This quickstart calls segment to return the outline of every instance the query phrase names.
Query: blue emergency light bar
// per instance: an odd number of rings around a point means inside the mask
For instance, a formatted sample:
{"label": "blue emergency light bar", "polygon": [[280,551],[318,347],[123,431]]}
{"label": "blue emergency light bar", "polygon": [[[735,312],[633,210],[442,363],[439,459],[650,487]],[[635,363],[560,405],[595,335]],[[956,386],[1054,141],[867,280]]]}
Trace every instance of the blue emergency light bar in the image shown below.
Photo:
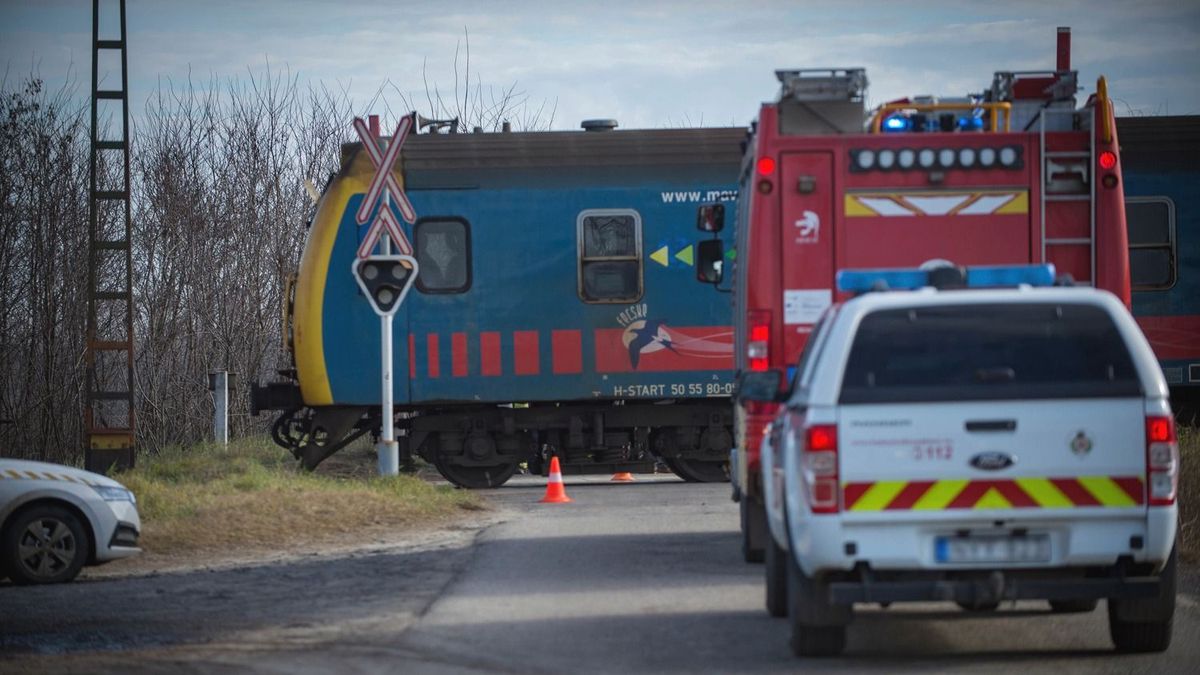
{"label": "blue emergency light bar", "polygon": [[902,269],[846,270],[839,271],[836,276],[837,289],[842,292],[861,293],[877,290],[914,290],[926,287],[956,287],[979,288],[1009,287],[1022,285],[1037,286],[1053,286],[1057,272],[1053,263],[1043,265],[951,267],[939,267],[928,269]]}

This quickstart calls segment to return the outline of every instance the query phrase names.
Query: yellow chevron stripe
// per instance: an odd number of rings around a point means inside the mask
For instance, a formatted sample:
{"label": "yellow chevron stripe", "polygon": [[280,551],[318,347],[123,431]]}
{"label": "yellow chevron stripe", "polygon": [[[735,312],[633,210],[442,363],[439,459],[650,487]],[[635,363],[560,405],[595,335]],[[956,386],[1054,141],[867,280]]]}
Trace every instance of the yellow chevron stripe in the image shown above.
{"label": "yellow chevron stripe", "polygon": [[1016,483],[1022,489],[1042,508],[1071,508],[1075,506],[1050,480],[1043,478],[1016,478]]}
{"label": "yellow chevron stripe", "polygon": [[959,495],[969,482],[966,478],[956,480],[946,480],[936,481],[924,495],[913,505],[912,510],[928,511],[945,509],[953,499]]}
{"label": "yellow chevron stripe", "polygon": [[849,217],[862,216],[875,216],[880,215],[868,207],[855,197],[851,195],[845,195],[844,206],[845,216]]}
{"label": "yellow chevron stripe", "polygon": [[983,494],[972,508],[977,509],[1012,509],[1012,504],[995,487],[991,487]]}
{"label": "yellow chevron stripe", "polygon": [[994,211],[995,214],[1028,214],[1029,206],[1028,192],[1023,191],[1016,194],[1014,198],[1003,205]]}
{"label": "yellow chevron stripe", "polygon": [[1078,482],[1104,506],[1119,507],[1137,506],[1136,502],[1108,476],[1090,476],[1077,478]]}
{"label": "yellow chevron stripe", "polygon": [[873,484],[849,510],[854,511],[881,511],[903,490],[908,481],[881,481]]}
{"label": "yellow chevron stripe", "polygon": [[16,470],[14,469],[9,469],[7,472],[9,476],[15,479],[20,479],[24,477]]}

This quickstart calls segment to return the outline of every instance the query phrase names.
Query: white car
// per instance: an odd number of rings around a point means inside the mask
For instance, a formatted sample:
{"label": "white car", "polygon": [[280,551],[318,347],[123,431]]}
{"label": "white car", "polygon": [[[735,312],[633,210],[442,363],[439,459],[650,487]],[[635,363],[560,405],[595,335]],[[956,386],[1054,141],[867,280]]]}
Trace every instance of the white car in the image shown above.
{"label": "white car", "polygon": [[117,482],[105,476],[66,466],[33,461],[0,459],[0,578],[6,577],[18,584],[41,584],[65,582],[74,579],[84,565],[96,565],[140,553],[137,543],[141,526],[134,494]]}
{"label": "white car", "polygon": [[[933,288],[917,270],[862,272],[838,275],[842,290],[863,293],[827,311],[802,354],[790,392],[780,393],[782,373],[746,373],[738,384],[741,398],[785,402],[763,447],[764,492],[771,539],[767,546],[767,606],[772,615],[790,615],[796,655],[833,655],[842,651],[854,604],[952,600],[967,610],[987,611],[1010,599],[1048,599],[1052,612],[1090,611],[1106,598],[1111,637],[1120,651],[1163,651],[1169,646],[1175,602],[1178,448],[1165,379],[1146,340],[1125,307],[1110,293],[1089,288],[1035,288],[1027,281],[1053,281],[1053,268],[961,268],[945,288]],[[865,292],[887,286],[905,288],[910,290]]]}

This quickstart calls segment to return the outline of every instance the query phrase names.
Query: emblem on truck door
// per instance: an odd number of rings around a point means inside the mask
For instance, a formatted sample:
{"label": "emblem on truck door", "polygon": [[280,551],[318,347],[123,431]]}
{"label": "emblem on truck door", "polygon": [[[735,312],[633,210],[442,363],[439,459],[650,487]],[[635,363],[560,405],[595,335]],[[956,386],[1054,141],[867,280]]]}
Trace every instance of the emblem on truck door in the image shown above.
{"label": "emblem on truck door", "polygon": [[1073,453],[1079,456],[1085,455],[1091,451],[1093,447],[1093,443],[1083,430],[1079,430],[1075,435],[1070,442],[1070,447]]}
{"label": "emblem on truck door", "polygon": [[810,210],[805,210],[802,215],[802,218],[795,221],[794,226],[797,230],[797,235],[795,239],[795,244],[814,244],[818,242],[820,227],[820,218],[818,214]]}
{"label": "emblem on truck door", "polygon": [[995,471],[1007,468],[1015,464],[1015,458],[1005,452],[985,452],[974,455],[969,462],[971,466],[980,470]]}

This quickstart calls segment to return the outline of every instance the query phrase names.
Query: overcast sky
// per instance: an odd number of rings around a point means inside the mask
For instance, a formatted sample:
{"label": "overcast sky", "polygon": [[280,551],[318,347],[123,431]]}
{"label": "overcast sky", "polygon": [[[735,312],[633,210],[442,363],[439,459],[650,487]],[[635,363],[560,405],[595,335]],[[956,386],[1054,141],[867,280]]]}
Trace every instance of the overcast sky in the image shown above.
{"label": "overcast sky", "polygon": [[[350,92],[361,110],[386,81],[424,102],[423,63],[428,81],[452,96],[455,50],[469,32],[471,80],[498,91],[515,83],[534,106],[556,107],[553,128],[574,129],[585,118],[615,117],[623,128],[746,125],[760,103],[776,95],[775,68],[860,66],[867,68],[872,103],[915,94],[965,95],[988,87],[994,70],[1052,69],[1055,64],[1055,27],[1066,24],[1073,32],[1073,64],[1087,93],[1093,90],[1097,76],[1106,74],[1119,114],[1200,114],[1200,3],[1195,0],[893,1],[761,1],[559,0],[554,2],[457,0],[446,2],[338,0],[128,0],[129,53],[134,115],[159,82],[246,76],[269,67]],[[0,63],[7,72],[8,86],[34,71],[53,86],[73,72],[84,95],[89,84],[91,9],[89,0],[0,0]]]}

